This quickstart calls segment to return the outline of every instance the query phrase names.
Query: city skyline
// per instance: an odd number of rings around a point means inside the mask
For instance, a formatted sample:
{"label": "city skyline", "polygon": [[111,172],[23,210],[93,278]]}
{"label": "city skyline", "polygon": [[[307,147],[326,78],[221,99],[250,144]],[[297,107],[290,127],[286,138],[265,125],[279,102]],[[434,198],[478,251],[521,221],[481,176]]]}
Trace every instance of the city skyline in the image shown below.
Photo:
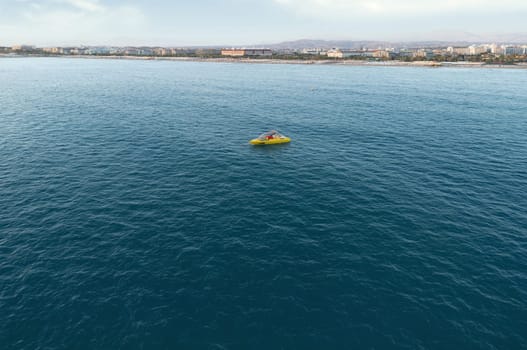
{"label": "city skyline", "polygon": [[404,0],[396,2],[388,0],[369,1],[365,0],[230,0],[220,3],[209,0],[197,0],[191,3],[160,1],[148,2],[144,0],[127,1],[115,0],[19,0],[11,2],[0,0],[0,45],[31,44],[41,46],[74,45],[139,45],[166,46],[215,45],[230,46],[268,44],[304,38],[335,40],[396,40],[417,41],[421,40],[474,41],[510,41],[516,37],[527,38],[521,21],[527,12],[527,3],[519,0],[505,0],[498,3],[486,0],[453,0],[440,3],[429,1]]}

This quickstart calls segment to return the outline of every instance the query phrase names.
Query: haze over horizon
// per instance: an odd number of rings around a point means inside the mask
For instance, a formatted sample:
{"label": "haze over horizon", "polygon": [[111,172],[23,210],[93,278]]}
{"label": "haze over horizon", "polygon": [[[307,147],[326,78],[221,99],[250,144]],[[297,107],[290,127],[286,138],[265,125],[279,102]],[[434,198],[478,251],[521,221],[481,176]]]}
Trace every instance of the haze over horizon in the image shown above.
{"label": "haze over horizon", "polygon": [[0,0],[0,45],[31,44],[40,46],[67,45],[143,45],[154,46],[245,45],[268,44],[305,38],[328,40],[432,41],[510,40],[516,37],[526,38],[524,22],[527,11],[527,2],[523,0],[505,0],[498,2],[487,0],[451,0],[440,2],[428,0],[311,0],[227,0],[220,3],[210,0],[196,0],[191,3],[165,0],[148,1],[144,0],[125,1],[121,0]]}

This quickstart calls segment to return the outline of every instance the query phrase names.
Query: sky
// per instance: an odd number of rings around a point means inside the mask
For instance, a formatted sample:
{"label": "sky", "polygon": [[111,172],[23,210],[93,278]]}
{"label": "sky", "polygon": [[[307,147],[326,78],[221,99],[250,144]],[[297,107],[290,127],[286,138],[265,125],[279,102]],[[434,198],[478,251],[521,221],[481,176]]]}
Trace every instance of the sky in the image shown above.
{"label": "sky", "polygon": [[188,1],[170,0],[0,0],[0,45],[32,44],[39,46],[72,45],[126,45],[171,46],[212,45],[233,46],[267,44],[300,39],[409,41],[414,40],[464,40],[472,34],[483,37],[498,34],[527,33],[527,0],[192,0]]}

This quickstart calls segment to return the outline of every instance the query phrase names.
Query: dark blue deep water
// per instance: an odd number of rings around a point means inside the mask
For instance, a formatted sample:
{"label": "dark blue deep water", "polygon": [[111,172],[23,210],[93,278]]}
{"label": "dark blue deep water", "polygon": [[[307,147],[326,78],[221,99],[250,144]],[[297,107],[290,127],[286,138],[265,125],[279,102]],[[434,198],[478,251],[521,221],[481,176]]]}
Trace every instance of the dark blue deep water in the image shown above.
{"label": "dark blue deep water", "polygon": [[[0,60],[0,349],[527,349],[527,70],[451,69],[189,63],[150,61],[18,58]],[[290,145],[262,148],[249,146],[246,141],[273,127],[294,139]]]}

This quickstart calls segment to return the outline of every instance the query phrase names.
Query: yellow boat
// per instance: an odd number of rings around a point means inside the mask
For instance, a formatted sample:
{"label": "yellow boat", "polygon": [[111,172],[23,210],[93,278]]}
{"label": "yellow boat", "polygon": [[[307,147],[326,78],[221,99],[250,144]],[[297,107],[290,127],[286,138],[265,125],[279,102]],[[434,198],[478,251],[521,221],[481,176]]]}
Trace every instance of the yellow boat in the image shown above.
{"label": "yellow boat", "polygon": [[271,130],[271,131],[265,133],[261,135],[257,138],[250,140],[249,143],[253,145],[268,145],[279,144],[288,143],[292,140],[290,138],[285,136],[281,134],[275,130]]}

